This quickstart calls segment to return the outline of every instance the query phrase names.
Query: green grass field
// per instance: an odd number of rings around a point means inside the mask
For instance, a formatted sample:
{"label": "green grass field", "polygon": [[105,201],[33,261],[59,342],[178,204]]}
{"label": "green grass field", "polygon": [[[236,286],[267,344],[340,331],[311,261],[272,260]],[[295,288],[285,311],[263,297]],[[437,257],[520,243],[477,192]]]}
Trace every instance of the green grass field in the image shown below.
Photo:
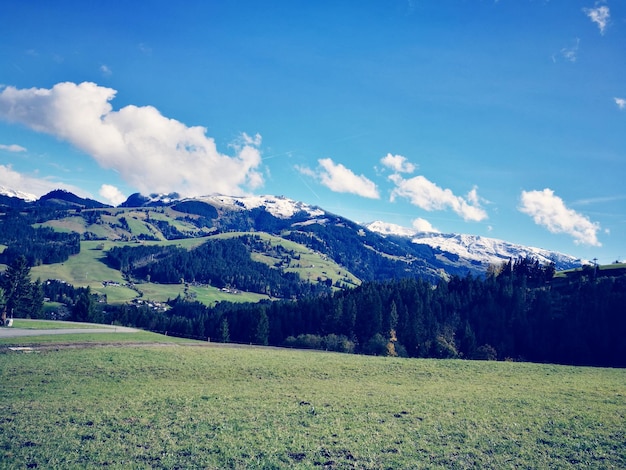
{"label": "green grass field", "polygon": [[121,333],[108,336],[115,347],[46,347],[28,353],[11,351],[0,345],[0,468],[289,468],[496,468],[626,468],[626,370],[570,367],[521,363],[380,358],[305,351],[216,345],[192,342],[164,345],[170,338],[160,337],[160,345],[120,345]]}

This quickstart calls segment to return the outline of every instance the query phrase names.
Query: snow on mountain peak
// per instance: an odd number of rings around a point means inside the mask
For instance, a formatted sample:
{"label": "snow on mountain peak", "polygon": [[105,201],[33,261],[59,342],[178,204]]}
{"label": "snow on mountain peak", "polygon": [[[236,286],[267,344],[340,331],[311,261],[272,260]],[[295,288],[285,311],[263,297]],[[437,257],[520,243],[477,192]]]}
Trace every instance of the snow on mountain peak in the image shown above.
{"label": "snow on mountain peak", "polygon": [[304,203],[295,201],[282,196],[260,195],[262,196],[244,196],[240,197],[220,195],[211,195],[209,196],[203,196],[198,199],[232,209],[239,210],[247,210],[262,207],[276,218],[286,219],[291,217],[297,213],[303,211],[307,213],[312,217],[319,217],[326,213],[322,210]]}
{"label": "snow on mountain peak", "polygon": [[510,259],[514,259],[530,257],[537,259],[540,263],[545,264],[555,263],[558,269],[563,269],[574,266],[578,266],[583,263],[581,260],[569,255],[539,248],[520,245],[496,239],[478,236],[461,234],[427,234],[414,237],[411,242],[426,244],[434,248],[457,254],[464,258],[481,262],[483,264],[500,264]]}
{"label": "snow on mountain peak", "polygon": [[418,233],[415,229],[404,227],[396,224],[379,221],[375,221],[364,225],[369,230],[380,234],[385,236],[392,235],[404,237],[412,237]]}
{"label": "snow on mountain peak", "polygon": [[500,264],[509,260],[528,257],[533,257],[543,264],[555,263],[558,269],[564,269],[575,266],[579,266],[585,262],[572,256],[552,251],[534,247],[529,247],[491,238],[473,235],[461,234],[449,234],[425,232],[421,232],[408,228],[382,222],[374,222],[366,226],[371,230],[386,236],[393,235],[410,238],[412,243],[428,245],[434,249],[453,254],[467,260],[478,262],[484,265],[495,264]]}
{"label": "snow on mountain peak", "polygon": [[27,202],[33,202],[37,200],[37,198],[35,195],[16,190],[11,189],[0,185],[0,194],[5,196],[18,198],[23,200]]}

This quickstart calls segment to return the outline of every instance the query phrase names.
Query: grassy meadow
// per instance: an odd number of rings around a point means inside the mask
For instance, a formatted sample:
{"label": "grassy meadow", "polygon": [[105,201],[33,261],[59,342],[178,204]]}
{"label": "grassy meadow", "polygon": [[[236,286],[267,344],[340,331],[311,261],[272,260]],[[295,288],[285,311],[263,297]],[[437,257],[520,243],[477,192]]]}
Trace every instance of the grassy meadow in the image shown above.
{"label": "grassy meadow", "polygon": [[[457,468],[626,468],[626,370],[558,366],[522,363],[382,358],[296,350],[217,345],[193,342],[168,343],[165,336],[151,343],[122,345],[118,340],[123,334],[109,334],[116,346],[66,347],[60,345],[37,348],[28,353],[9,350],[4,339],[0,343],[0,466],[4,468],[232,468]],[[37,337],[20,340],[36,345]]]}

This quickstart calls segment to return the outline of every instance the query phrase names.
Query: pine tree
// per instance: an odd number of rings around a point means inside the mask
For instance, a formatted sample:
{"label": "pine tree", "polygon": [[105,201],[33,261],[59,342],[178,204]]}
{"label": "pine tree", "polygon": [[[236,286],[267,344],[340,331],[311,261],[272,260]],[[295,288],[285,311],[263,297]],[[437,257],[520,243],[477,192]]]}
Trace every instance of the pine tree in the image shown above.
{"label": "pine tree", "polygon": [[95,314],[95,303],[88,286],[79,296],[72,310],[72,316],[73,320],[83,322],[89,322],[94,320]]}
{"label": "pine tree", "polygon": [[6,299],[4,290],[1,286],[0,289],[0,326],[4,326],[6,322]]}
{"label": "pine tree", "polygon": [[269,331],[269,321],[265,310],[261,310],[259,314],[258,321],[256,328],[254,339],[254,343],[262,345],[268,345]]}
{"label": "pine tree", "polygon": [[230,335],[228,321],[226,317],[227,316],[224,316],[221,321],[220,328],[220,342],[224,343],[228,343],[230,340]]}
{"label": "pine tree", "polygon": [[41,290],[32,284],[30,280],[30,268],[24,256],[19,256],[14,261],[7,269],[1,279],[0,287],[4,288],[6,314],[20,318],[26,318],[39,316],[43,303],[43,299],[40,294]]}

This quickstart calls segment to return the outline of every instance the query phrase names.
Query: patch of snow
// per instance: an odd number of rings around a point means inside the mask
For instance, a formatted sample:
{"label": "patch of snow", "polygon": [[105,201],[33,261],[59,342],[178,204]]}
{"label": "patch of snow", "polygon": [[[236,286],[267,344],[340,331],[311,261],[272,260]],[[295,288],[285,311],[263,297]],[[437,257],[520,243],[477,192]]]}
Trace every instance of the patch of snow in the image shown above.
{"label": "patch of snow", "polygon": [[310,219],[306,221],[302,222],[298,222],[293,224],[294,227],[299,226],[307,226],[315,224],[324,225],[329,222],[329,218],[323,218],[321,219]]}
{"label": "patch of snow", "polygon": [[384,236],[392,235],[404,237],[412,237],[418,233],[418,231],[414,229],[401,226],[396,224],[379,221],[376,221],[363,225],[371,231],[378,233]]}
{"label": "patch of snow", "polygon": [[180,194],[173,192],[175,193],[163,194],[164,193],[159,194],[153,193],[148,196],[150,203],[161,202],[165,204],[169,204],[170,203],[181,199]]}
{"label": "patch of snow", "polygon": [[555,263],[558,270],[581,265],[583,261],[572,256],[544,249],[515,244],[501,240],[478,236],[462,234],[436,234],[416,234],[411,241],[418,244],[424,244],[443,251],[456,254],[465,259],[479,262],[483,264],[500,264],[511,259],[533,257],[543,264]]}
{"label": "patch of snow", "polygon": [[413,243],[427,245],[440,251],[454,254],[466,260],[478,262],[484,265],[495,264],[500,264],[509,260],[528,257],[533,257],[543,264],[555,263],[557,269],[565,269],[582,265],[587,262],[578,258],[557,252],[534,247],[529,247],[487,237],[463,234],[445,234],[434,232],[420,232],[416,230],[385,222],[378,221],[365,225],[370,230],[385,236],[392,235],[410,238]]}
{"label": "patch of snow", "polygon": [[0,195],[11,197],[15,197],[23,200],[27,202],[33,202],[38,199],[35,195],[17,190],[14,190],[1,185],[0,186]]}
{"label": "patch of snow", "polygon": [[319,217],[325,215],[324,211],[318,208],[280,196],[272,196],[268,195],[256,196],[244,196],[240,197],[220,195],[212,195],[195,198],[197,199],[234,210],[250,210],[255,208],[264,207],[269,213],[278,218],[285,219],[292,217],[296,213],[303,211],[313,217]]}

